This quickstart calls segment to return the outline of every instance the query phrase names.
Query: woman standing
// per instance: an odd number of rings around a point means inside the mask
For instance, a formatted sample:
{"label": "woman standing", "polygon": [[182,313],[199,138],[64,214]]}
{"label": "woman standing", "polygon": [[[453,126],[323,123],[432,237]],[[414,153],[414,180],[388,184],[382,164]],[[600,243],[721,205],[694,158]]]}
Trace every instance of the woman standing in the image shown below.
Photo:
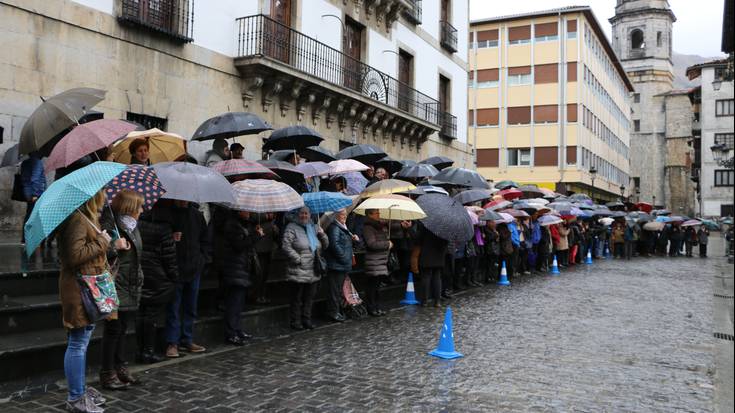
{"label": "woman standing", "polygon": [[623,258],[624,254],[623,248],[624,250],[625,235],[624,237],[625,231],[622,224],[616,222],[613,226],[612,232],[613,254],[614,258]]}
{"label": "woman standing", "polygon": [[150,166],[150,147],[148,141],[144,138],[140,138],[134,140],[129,146],[129,152],[131,156],[130,164],[137,164],[141,165]]}
{"label": "woman standing", "polygon": [[111,203],[111,208],[115,215],[114,219],[109,213],[103,225],[104,230],[113,231],[117,228],[120,233],[120,239],[125,245],[120,248],[114,248],[117,270],[115,276],[115,287],[120,301],[118,311],[104,322],[104,330],[102,342],[102,367],[99,374],[102,387],[111,390],[126,389],[129,385],[139,383],[128,371],[125,356],[125,348],[126,334],[128,327],[134,324],[136,312],[140,303],[141,291],[143,283],[143,275],[140,264],[140,254],[142,250],[142,242],[137,222],[143,210],[144,198],[136,192],[129,190],[123,190],[116,195]]}
{"label": "woman standing", "polygon": [[293,330],[313,329],[312,316],[312,305],[319,281],[321,275],[315,272],[315,259],[318,254],[321,258],[322,251],[326,250],[329,244],[328,238],[321,228],[311,222],[311,215],[308,207],[303,207],[298,210],[298,215],[289,217],[290,221],[285,228],[282,241],[282,249],[288,260],[287,277],[291,284],[290,311],[290,325]]}
{"label": "woman standing", "polygon": [[434,307],[440,307],[441,292],[442,288],[441,281],[444,264],[444,259],[448,246],[448,242],[436,236],[419,223],[411,261],[411,267],[413,272],[417,274],[421,273],[421,280],[420,284],[422,292],[421,297],[421,305],[426,307],[432,298]]}
{"label": "woman standing", "polygon": [[342,289],[345,278],[348,272],[352,270],[353,248],[353,242],[357,242],[359,238],[350,232],[346,226],[347,214],[345,208],[335,212],[335,220],[327,229],[327,234],[329,242],[329,246],[326,252],[326,256],[328,272],[326,279],[328,290],[327,298],[328,316],[334,321],[340,322],[345,321],[346,317],[341,311]]}
{"label": "woman standing", "polygon": [[570,231],[566,223],[556,225],[557,229],[559,238],[558,242],[556,245],[556,249],[558,252],[558,262],[559,266],[564,267],[568,266],[568,261],[569,253],[568,255],[569,245],[568,236]]}
{"label": "woman standing", "polygon": [[379,278],[389,274],[387,266],[390,249],[393,247],[393,243],[388,239],[387,229],[387,225],[380,221],[380,211],[372,208],[365,211],[367,219],[364,224],[363,233],[366,248],[365,259],[365,275],[367,276],[366,297],[366,302],[368,313],[372,316],[381,316],[386,313],[380,309],[379,302]]}
{"label": "woman standing", "polygon": [[[78,280],[78,274],[102,274],[109,270],[106,255],[111,239],[107,232],[99,229],[99,215],[105,202],[105,192],[100,191],[78,209],[58,228],[57,237],[59,251],[60,267],[59,289],[63,321],[64,326],[67,330],[67,347],[64,358],[64,370],[68,386],[68,394],[66,402],[66,410],[95,413],[104,411],[100,406],[106,402],[98,391],[89,386],[85,386],[86,357],[87,347],[95,325],[87,316],[82,303],[80,287]],[[123,248],[124,244],[122,240],[115,241],[115,247]]]}
{"label": "woman standing", "polygon": [[707,258],[707,247],[709,235],[710,233],[706,227],[702,226],[698,231],[697,234],[699,246],[699,254],[700,258]]}

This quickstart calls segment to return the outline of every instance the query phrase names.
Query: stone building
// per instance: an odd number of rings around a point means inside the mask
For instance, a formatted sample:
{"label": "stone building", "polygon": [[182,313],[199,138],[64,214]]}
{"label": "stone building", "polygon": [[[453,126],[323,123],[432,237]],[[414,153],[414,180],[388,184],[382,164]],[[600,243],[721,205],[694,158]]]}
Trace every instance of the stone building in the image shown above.
{"label": "stone building", "polygon": [[[245,1],[139,0],[1,0],[0,9],[0,105],[0,154],[17,141],[24,121],[40,102],[40,96],[49,96],[74,87],[96,87],[107,91],[106,99],[95,108],[107,118],[128,119],[188,136],[206,119],[227,111],[252,111],[277,128],[300,123],[320,131],[327,140],[322,145],[335,151],[356,143],[370,143],[382,147],[392,158],[416,160],[435,155],[446,155],[456,160],[456,166],[472,166],[472,150],[466,145],[467,87],[467,46],[468,24],[468,0],[249,0]],[[22,205],[8,201],[13,168],[0,170],[0,228],[19,228]],[[239,138],[249,159],[260,159],[261,139],[268,134]],[[210,146],[191,142],[190,152],[202,152]]]}

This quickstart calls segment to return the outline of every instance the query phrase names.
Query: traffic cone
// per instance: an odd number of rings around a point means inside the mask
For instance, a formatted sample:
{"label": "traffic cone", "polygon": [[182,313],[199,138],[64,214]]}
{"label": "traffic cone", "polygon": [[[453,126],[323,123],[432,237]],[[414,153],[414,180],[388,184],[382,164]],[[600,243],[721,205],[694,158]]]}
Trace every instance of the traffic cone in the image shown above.
{"label": "traffic cone", "polygon": [[446,311],[444,323],[440,335],[438,347],[427,354],[444,359],[453,359],[463,357],[462,354],[455,351],[454,342],[454,338],[452,328],[452,315],[451,308],[448,307]]}
{"label": "traffic cone", "polygon": [[611,256],[609,247],[609,243],[607,240],[605,243],[605,248],[604,255],[605,259],[609,259]]}
{"label": "traffic cone", "polygon": [[593,264],[592,258],[591,249],[588,249],[587,255],[586,257],[585,264]]}
{"label": "traffic cone", "polygon": [[553,275],[559,275],[560,273],[558,266],[557,258],[555,254],[554,256],[551,269],[550,272]]}
{"label": "traffic cone", "polygon": [[404,299],[400,301],[400,304],[407,305],[416,305],[420,302],[416,300],[413,276],[412,272],[408,272],[408,278],[406,290],[405,297]]}
{"label": "traffic cone", "polygon": [[503,261],[500,275],[500,279],[496,285],[505,286],[512,284],[508,281],[506,265],[505,261]]}

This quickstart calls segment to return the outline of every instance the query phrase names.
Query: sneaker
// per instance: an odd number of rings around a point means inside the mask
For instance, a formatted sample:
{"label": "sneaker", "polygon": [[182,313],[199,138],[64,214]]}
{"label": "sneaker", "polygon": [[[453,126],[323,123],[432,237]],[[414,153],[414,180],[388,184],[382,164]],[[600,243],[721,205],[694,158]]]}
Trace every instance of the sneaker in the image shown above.
{"label": "sneaker", "polygon": [[180,345],[178,348],[179,350],[184,351],[191,353],[202,353],[206,351],[206,348],[197,344],[193,343],[191,343],[187,345]]}
{"label": "sneaker", "polygon": [[95,405],[100,406],[104,405],[107,401],[105,397],[98,390],[91,386],[86,386],[85,394]]}
{"label": "sneaker", "polygon": [[86,394],[75,401],[66,401],[65,407],[66,411],[70,412],[79,413],[104,413],[104,408],[97,406]]}
{"label": "sneaker", "polygon": [[179,352],[178,351],[178,346],[174,344],[169,344],[167,347],[166,352],[165,354],[167,358],[179,358],[180,356]]}
{"label": "sneaker", "polygon": [[225,343],[228,344],[238,347],[242,347],[245,343],[237,336],[232,336],[234,337],[229,337],[225,339]]}

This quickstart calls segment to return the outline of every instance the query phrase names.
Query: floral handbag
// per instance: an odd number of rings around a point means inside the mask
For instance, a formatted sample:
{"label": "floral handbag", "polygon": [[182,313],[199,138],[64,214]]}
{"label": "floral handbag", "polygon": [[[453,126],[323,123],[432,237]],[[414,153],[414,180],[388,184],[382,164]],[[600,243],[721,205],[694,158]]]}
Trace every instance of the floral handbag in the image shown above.
{"label": "floral handbag", "polygon": [[82,302],[86,313],[89,319],[93,323],[107,317],[119,308],[119,301],[115,286],[114,280],[109,271],[103,273],[98,275],[89,275],[79,274],[78,279],[80,287]]}

